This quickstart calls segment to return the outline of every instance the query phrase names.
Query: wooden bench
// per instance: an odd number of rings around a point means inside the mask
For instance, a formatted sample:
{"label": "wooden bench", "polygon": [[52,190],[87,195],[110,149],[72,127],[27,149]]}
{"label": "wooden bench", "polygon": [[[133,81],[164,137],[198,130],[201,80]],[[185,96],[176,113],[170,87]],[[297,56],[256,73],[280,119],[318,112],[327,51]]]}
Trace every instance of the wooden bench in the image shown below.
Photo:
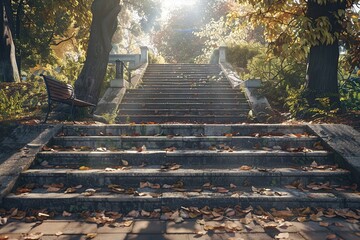
{"label": "wooden bench", "polygon": [[71,111],[72,119],[74,119],[73,111],[74,107],[74,106],[79,107],[93,107],[97,106],[95,105],[94,104],[77,99],[75,95],[74,88],[69,84],[67,84],[53,78],[54,77],[47,76],[42,74],[41,76],[44,78],[45,83],[48,95],[48,111],[44,122],[45,124],[47,120],[50,112],[51,112],[53,102],[57,102],[67,104],[71,106]]}

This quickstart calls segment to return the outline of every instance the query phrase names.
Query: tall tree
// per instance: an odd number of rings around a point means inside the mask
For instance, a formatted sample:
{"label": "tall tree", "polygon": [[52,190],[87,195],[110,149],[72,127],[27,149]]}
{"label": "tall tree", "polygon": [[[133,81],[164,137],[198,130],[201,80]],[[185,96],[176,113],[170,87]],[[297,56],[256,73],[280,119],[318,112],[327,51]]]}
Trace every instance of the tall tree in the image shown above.
{"label": "tall tree", "polygon": [[13,16],[11,6],[11,0],[0,0],[0,35],[1,33],[0,40],[0,82],[19,82],[20,80],[18,68],[16,60],[16,54],[14,41],[13,37],[14,31],[14,27]]}
{"label": "tall tree", "polygon": [[117,17],[121,10],[120,1],[118,0],[94,0],[91,9],[93,15],[90,33],[90,37],[85,64],[75,84],[75,88],[77,97],[83,100],[96,104],[98,100],[102,83],[106,74],[107,65],[108,65],[109,54],[112,48],[112,38],[117,28]]}
{"label": "tall tree", "polygon": [[254,9],[246,14],[252,24],[265,26],[265,35],[270,47],[276,55],[289,55],[308,58],[307,87],[308,98],[310,105],[314,105],[316,98],[323,97],[328,97],[335,108],[339,106],[339,99],[337,74],[339,54],[339,41],[351,47],[351,44],[346,44],[349,39],[353,39],[359,29],[359,14],[355,12],[353,7],[359,0],[301,0],[297,1],[289,0],[237,0],[237,2],[250,4]]}

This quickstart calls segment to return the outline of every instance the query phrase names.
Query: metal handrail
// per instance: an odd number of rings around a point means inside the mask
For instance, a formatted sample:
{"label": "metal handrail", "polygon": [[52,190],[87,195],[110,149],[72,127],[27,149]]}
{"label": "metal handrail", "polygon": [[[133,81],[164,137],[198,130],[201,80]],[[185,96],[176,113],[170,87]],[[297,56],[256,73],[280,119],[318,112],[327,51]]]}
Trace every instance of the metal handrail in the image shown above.
{"label": "metal handrail", "polygon": [[128,74],[128,80],[130,84],[131,81],[131,70],[126,66],[124,62],[120,60],[116,60],[116,78],[119,79],[124,79],[124,67],[127,70]]}

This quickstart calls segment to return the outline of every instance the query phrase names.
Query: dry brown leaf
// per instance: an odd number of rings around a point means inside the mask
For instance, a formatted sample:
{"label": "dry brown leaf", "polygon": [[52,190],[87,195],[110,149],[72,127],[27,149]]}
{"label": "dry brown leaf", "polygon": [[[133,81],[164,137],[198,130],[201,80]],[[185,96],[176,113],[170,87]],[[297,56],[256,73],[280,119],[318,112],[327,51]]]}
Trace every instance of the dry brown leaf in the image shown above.
{"label": "dry brown leaf", "polygon": [[346,221],[350,223],[355,224],[359,223],[359,220],[353,219],[346,219]]}
{"label": "dry brown leaf", "polygon": [[254,169],[250,166],[244,165],[239,168],[239,169],[243,171],[248,171]]}
{"label": "dry brown leaf", "polygon": [[205,188],[209,188],[213,185],[210,183],[206,183],[202,186]]}
{"label": "dry brown leaf", "polygon": [[86,171],[92,169],[89,167],[85,166],[81,166],[79,169],[79,170]]}
{"label": "dry brown leaf", "polygon": [[127,220],[129,221],[125,221],[121,223],[120,222],[120,226],[127,227],[129,227],[135,222],[131,220]]}
{"label": "dry brown leaf", "polygon": [[195,234],[196,236],[194,237],[202,236],[207,234],[207,231],[203,230],[198,230],[200,231],[196,231]]}
{"label": "dry brown leaf", "polygon": [[330,224],[327,222],[319,222],[319,225],[323,227],[328,227]]}
{"label": "dry brown leaf", "polygon": [[337,236],[334,234],[331,234],[327,235],[326,239],[328,240],[332,240],[337,239]]}
{"label": "dry brown leaf", "polygon": [[63,211],[62,216],[65,217],[71,217],[72,215],[72,214],[66,211]]}
{"label": "dry brown leaf", "polygon": [[97,233],[89,233],[86,235],[86,239],[94,239],[97,235]]}
{"label": "dry brown leaf", "polygon": [[127,215],[129,217],[137,218],[139,215],[139,211],[134,210],[130,211]]}
{"label": "dry brown leaf", "polygon": [[276,238],[274,239],[289,239],[290,236],[289,233],[280,233],[274,237]]}
{"label": "dry brown leaf", "polygon": [[323,147],[321,142],[317,142],[314,144],[314,148],[317,150],[324,150],[324,147]]}
{"label": "dry brown leaf", "polygon": [[44,234],[40,232],[36,232],[38,233],[31,233],[23,237],[24,240],[36,240],[41,239],[41,238]]}
{"label": "dry brown leaf", "polygon": [[141,216],[144,217],[150,217],[151,213],[144,210],[141,211]]}
{"label": "dry brown leaf", "polygon": [[125,160],[121,160],[123,166],[128,166],[129,164],[129,162]]}

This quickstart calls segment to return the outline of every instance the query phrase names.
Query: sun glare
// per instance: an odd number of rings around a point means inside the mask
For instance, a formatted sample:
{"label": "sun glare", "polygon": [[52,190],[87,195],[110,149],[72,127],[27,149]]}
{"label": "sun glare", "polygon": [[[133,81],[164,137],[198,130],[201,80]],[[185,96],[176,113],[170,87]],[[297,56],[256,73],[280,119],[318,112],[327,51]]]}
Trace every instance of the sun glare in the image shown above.
{"label": "sun glare", "polygon": [[165,20],[169,17],[170,12],[178,8],[185,6],[191,6],[195,5],[197,1],[195,0],[161,0],[162,15],[162,19]]}

